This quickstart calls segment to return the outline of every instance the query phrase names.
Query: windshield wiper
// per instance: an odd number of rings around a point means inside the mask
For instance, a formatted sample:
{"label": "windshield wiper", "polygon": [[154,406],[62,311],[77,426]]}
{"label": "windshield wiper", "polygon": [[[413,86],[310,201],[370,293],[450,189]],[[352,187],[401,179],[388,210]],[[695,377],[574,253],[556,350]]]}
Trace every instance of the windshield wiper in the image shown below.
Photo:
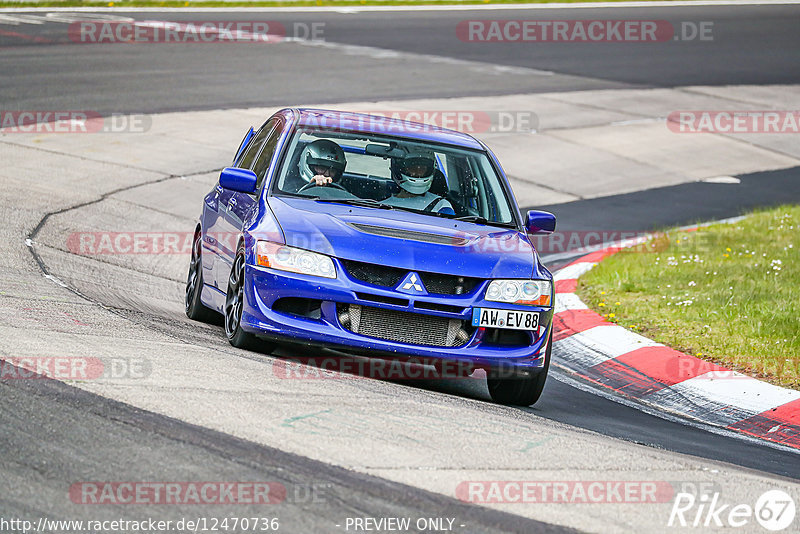
{"label": "windshield wiper", "polygon": [[292,192],[286,191],[275,192],[277,193],[272,195],[276,197],[286,196],[296,198],[300,198],[312,200],[319,200],[320,197],[316,196],[300,194]]}
{"label": "windshield wiper", "polygon": [[380,202],[370,199],[325,198],[316,197],[314,200],[320,202],[341,203],[343,204],[377,208],[392,209],[391,206],[381,204]]}
{"label": "windshield wiper", "polygon": [[316,201],[321,202],[325,202],[340,203],[365,207],[370,207],[390,210],[395,209],[394,206],[388,205],[375,200],[366,198],[350,199],[324,198],[315,198]]}
{"label": "windshield wiper", "polygon": [[455,220],[467,222],[471,222],[488,225],[497,226],[508,228],[516,228],[516,224],[510,222],[488,221],[485,217],[472,215],[457,217],[456,216]]}

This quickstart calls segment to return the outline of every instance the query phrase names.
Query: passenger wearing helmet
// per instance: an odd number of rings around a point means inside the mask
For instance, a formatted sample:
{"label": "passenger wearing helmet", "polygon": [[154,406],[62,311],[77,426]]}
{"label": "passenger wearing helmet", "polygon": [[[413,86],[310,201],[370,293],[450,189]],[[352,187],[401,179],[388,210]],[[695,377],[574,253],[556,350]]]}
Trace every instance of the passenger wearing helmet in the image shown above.
{"label": "passenger wearing helmet", "polygon": [[444,198],[429,191],[433,182],[435,171],[433,152],[424,150],[412,150],[402,157],[393,159],[391,172],[392,178],[401,190],[382,202],[384,204],[426,211],[455,213],[451,203]]}
{"label": "passenger wearing helmet", "polygon": [[346,159],[343,149],[335,142],[325,139],[320,139],[307,145],[301,154],[298,164],[300,175],[306,183],[310,185],[323,186],[335,182],[341,177],[346,165]]}

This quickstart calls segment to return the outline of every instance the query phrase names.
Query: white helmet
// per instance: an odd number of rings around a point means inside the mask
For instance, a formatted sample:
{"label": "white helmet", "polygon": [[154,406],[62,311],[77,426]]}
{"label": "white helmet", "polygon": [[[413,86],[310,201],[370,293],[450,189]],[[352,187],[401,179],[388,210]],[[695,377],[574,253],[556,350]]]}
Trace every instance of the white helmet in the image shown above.
{"label": "white helmet", "polygon": [[[339,177],[346,167],[346,161],[343,149],[336,143],[327,139],[319,139],[307,145],[302,152],[298,164],[300,174],[305,181],[311,182],[315,175],[310,166],[318,166],[329,167],[336,170]],[[336,177],[333,177],[335,182]]]}
{"label": "white helmet", "polygon": [[393,160],[392,178],[401,188],[412,194],[418,195],[426,193],[431,187],[435,170],[434,163],[434,156],[432,152],[425,150],[413,150],[404,156]]}

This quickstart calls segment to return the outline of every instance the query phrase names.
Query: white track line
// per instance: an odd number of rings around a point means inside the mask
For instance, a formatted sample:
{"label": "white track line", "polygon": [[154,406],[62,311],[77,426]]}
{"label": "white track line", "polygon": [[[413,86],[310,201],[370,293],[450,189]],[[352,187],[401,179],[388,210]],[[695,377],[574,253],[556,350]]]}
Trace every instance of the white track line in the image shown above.
{"label": "white track line", "polygon": [[576,279],[578,278],[593,268],[597,264],[594,262],[577,262],[569,265],[558,271],[554,276],[554,281],[569,280]]}
{"label": "white track line", "polygon": [[[718,405],[725,405],[757,415],[800,398],[800,391],[790,390],[732,371],[712,371],[707,373],[691,378],[670,386],[671,392],[660,391],[653,393],[650,397],[655,398],[664,395],[677,395],[684,398],[704,398]],[[740,422],[733,419],[732,423]]]}
{"label": "white track line", "polygon": [[577,333],[561,341],[574,338],[573,341],[586,348],[601,352],[605,360],[613,359],[645,347],[660,347],[664,345],[632,332],[620,326],[612,324],[603,324]]}
{"label": "white track line", "polygon": [[574,293],[556,293],[554,314],[557,314],[564,311],[575,310],[588,309],[588,306]]}

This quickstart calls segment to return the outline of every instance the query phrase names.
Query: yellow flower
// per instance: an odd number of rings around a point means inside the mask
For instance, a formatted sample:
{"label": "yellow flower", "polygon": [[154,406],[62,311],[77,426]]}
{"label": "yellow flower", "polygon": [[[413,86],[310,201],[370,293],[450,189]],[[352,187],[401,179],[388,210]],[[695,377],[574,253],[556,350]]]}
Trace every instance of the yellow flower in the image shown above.
{"label": "yellow flower", "polygon": [[727,247],[726,246],[726,251],[729,252],[731,252],[731,248]]}
{"label": "yellow flower", "polygon": [[601,291],[600,293],[601,295],[605,295],[606,293],[605,291]]}
{"label": "yellow flower", "polygon": [[729,257],[729,254],[725,253],[724,255],[723,253],[723,257],[727,257],[725,258]]}
{"label": "yellow flower", "polygon": [[611,313],[607,316],[610,318],[614,318],[615,316],[615,314],[613,313]]}
{"label": "yellow flower", "polygon": [[604,307],[605,305],[605,303],[604,302],[600,302],[599,305],[600,307]]}
{"label": "yellow flower", "polygon": [[620,305],[620,302],[618,301],[614,303],[616,304],[614,305]]}

